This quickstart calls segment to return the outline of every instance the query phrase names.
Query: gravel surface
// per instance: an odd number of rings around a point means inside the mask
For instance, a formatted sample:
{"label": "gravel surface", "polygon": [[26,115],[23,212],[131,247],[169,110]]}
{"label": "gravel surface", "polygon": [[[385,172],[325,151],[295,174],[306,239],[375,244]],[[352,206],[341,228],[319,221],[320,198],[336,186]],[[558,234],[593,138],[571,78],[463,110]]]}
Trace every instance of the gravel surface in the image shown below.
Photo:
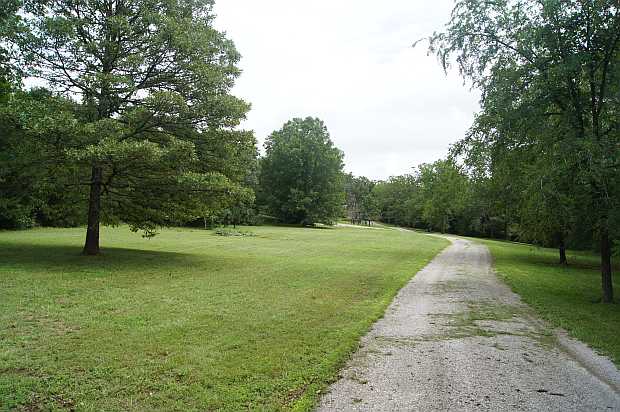
{"label": "gravel surface", "polygon": [[597,355],[583,345],[557,333],[536,317],[530,309],[496,277],[491,267],[491,258],[486,247],[461,239],[451,238],[453,244],[440,254],[402,289],[383,317],[361,341],[361,346],[341,372],[339,380],[331,386],[320,402],[318,411],[513,411],[517,410],[570,411],[620,410],[620,373],[608,360]]}

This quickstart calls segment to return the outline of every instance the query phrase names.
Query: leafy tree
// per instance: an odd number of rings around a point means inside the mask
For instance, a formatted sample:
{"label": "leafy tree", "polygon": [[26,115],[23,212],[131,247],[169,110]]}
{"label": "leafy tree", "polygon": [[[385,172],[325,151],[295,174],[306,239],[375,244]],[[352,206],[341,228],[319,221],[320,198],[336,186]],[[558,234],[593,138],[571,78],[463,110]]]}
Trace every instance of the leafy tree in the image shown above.
{"label": "leafy tree", "polygon": [[288,122],[279,130],[272,133],[265,143],[266,156],[261,159],[260,176],[261,191],[264,196],[264,201],[272,214],[284,222],[309,225],[320,223],[332,224],[342,213],[342,206],[344,201],[343,178],[343,153],[333,145],[326,127],[322,121],[316,118],[308,117],[304,119],[297,118]]}
{"label": "leafy tree", "polygon": [[[584,212],[581,216],[590,218],[591,226],[600,246],[603,302],[612,302],[611,250],[612,238],[617,237],[611,217],[619,206],[618,179],[620,163],[618,146],[620,142],[619,110],[620,74],[620,14],[616,0],[605,0],[588,2],[545,0],[503,0],[490,2],[483,0],[459,0],[445,31],[431,37],[431,51],[436,52],[447,67],[453,55],[462,74],[485,93],[492,87],[493,78],[500,73],[509,73],[521,91],[519,96],[536,102],[536,109],[544,109],[548,118],[547,125],[538,137],[528,133],[521,135],[525,140],[513,144],[528,144],[529,139],[535,138],[534,146],[544,148],[557,162],[537,163],[551,171],[555,165],[574,171],[573,197]],[[555,176],[559,174],[552,171],[548,175]]]}
{"label": "leafy tree", "polygon": [[373,189],[377,183],[365,177],[356,177],[348,173],[345,177],[345,187],[347,211],[350,218],[354,221],[360,222],[364,221],[368,222],[377,219],[379,214],[379,207],[376,195]]}
{"label": "leafy tree", "polygon": [[207,199],[203,199],[199,205],[200,215],[205,225],[208,220],[212,223],[235,224],[250,223],[252,217],[257,179],[258,154],[255,137],[253,132],[233,130],[220,130],[203,133],[201,138],[196,140],[196,148],[200,162],[200,170],[206,173],[210,171],[221,171],[231,183],[238,188],[232,192],[226,190],[212,193]]}
{"label": "leafy tree", "polygon": [[[463,156],[465,164],[472,175],[475,189],[485,188],[482,193],[476,193],[479,198],[486,199],[485,212],[500,218],[505,223],[504,232],[506,236],[516,236],[521,240],[560,248],[560,263],[566,263],[566,240],[570,236],[574,217],[574,196],[571,183],[575,178],[575,174],[549,146],[553,144],[552,138],[560,126],[549,117],[547,104],[539,99],[537,90],[528,89],[520,80],[513,69],[496,70],[489,79],[482,102],[482,112],[477,117],[467,136],[452,148],[452,157]],[[518,229],[512,233],[507,230],[510,223],[519,224]]]}
{"label": "leafy tree", "polygon": [[376,199],[381,220],[387,223],[408,227],[413,227],[420,224],[421,216],[421,207],[418,203],[418,199],[416,195],[418,188],[416,180],[413,175],[404,175],[391,177],[387,181],[377,182],[373,189],[373,193]]}
{"label": "leafy tree", "polygon": [[10,92],[12,84],[16,83],[20,73],[19,69],[12,64],[10,59],[12,50],[7,43],[1,40],[14,36],[16,28],[16,24],[19,19],[17,13],[20,4],[18,0],[0,0],[0,105],[6,104],[6,95]]}
{"label": "leafy tree", "polygon": [[73,102],[55,97],[48,90],[36,89],[28,92],[16,91],[6,95],[8,105],[0,106],[0,186],[2,194],[0,201],[0,227],[9,228],[23,228],[33,226],[37,217],[49,225],[62,225],[82,223],[76,215],[81,211],[82,188],[72,183],[78,172],[77,168],[66,163],[65,147],[72,147],[79,138],[72,113],[75,107]]}
{"label": "leafy tree", "polygon": [[77,183],[88,186],[88,222],[84,253],[91,255],[99,253],[99,223],[116,224],[123,222],[152,236],[157,227],[185,221],[201,216],[206,202],[213,197],[242,191],[241,186],[227,176],[227,170],[205,168],[199,148],[203,141],[236,127],[248,109],[248,104],[228,94],[239,71],[236,66],[239,56],[230,40],[213,28],[213,0],[137,0],[129,2],[118,0],[25,0],[21,12],[21,28],[11,41],[20,51],[20,58],[29,75],[45,79],[50,87],[77,99],[80,105],[72,125],[78,140],[64,151],[67,161],[82,173]]}
{"label": "leafy tree", "polygon": [[418,194],[421,204],[422,216],[429,226],[439,230],[443,233],[448,232],[454,219],[464,212],[469,196],[469,187],[467,178],[451,160],[440,160],[430,164],[422,164],[417,175]]}

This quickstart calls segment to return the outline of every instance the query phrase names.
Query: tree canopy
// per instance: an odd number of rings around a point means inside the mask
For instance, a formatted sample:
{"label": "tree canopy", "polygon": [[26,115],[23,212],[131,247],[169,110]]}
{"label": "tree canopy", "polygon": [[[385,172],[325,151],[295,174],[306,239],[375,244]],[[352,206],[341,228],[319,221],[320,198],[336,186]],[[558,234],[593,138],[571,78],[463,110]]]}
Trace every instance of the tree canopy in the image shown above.
{"label": "tree canopy", "polygon": [[333,145],[326,127],[322,121],[316,118],[308,117],[304,119],[296,118],[288,122],[279,130],[272,133],[265,143],[265,155],[260,162],[260,187],[264,202],[272,214],[283,222],[310,225],[317,223],[333,224],[342,214],[344,200],[343,153]]}
{"label": "tree canopy", "polygon": [[354,223],[370,222],[379,218],[379,209],[378,200],[374,188],[377,183],[365,177],[357,177],[347,173],[345,176],[345,185],[346,203],[348,218]]}
{"label": "tree canopy", "polygon": [[572,229],[576,220],[587,221],[599,243],[604,302],[613,302],[611,267],[611,241],[620,236],[612,216],[620,206],[619,180],[620,176],[620,16],[616,0],[588,2],[544,0],[503,0],[491,2],[480,0],[459,0],[445,31],[430,38],[430,50],[439,56],[446,68],[455,60],[462,75],[482,90],[482,111],[465,143],[465,155],[493,180],[494,174],[510,168],[519,170],[520,178],[510,180],[519,183],[519,202],[524,231],[531,237],[558,237],[562,243]]}
{"label": "tree canopy", "polygon": [[[72,172],[67,185],[88,187],[87,235],[84,252],[91,255],[99,253],[99,227],[101,222],[110,224],[127,223],[135,230],[143,230],[147,236],[154,234],[157,227],[191,220],[202,216],[219,201],[252,197],[252,192],[243,186],[245,170],[240,161],[256,156],[254,135],[234,130],[249,108],[248,104],[228,93],[240,72],[236,65],[240,57],[231,41],[213,27],[213,2],[209,0],[140,0],[128,2],[120,0],[76,1],[70,0],[28,0],[23,2],[16,25],[9,38],[12,49],[18,51],[17,58],[28,76],[43,79],[52,91],[65,96],[74,103],[71,107],[50,117],[31,119],[18,126],[24,133],[38,136],[43,132],[60,147],[53,162],[66,164]],[[48,165],[46,152],[37,163]],[[222,150],[225,158],[238,160],[222,162]],[[10,103],[14,105],[18,95],[14,94]]]}

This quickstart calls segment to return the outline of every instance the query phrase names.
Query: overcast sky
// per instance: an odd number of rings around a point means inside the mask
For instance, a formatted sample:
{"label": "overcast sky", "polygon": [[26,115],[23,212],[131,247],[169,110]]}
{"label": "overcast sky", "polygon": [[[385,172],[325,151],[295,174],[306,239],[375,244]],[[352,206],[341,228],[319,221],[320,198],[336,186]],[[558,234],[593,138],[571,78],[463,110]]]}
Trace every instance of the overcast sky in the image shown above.
{"label": "overcast sky", "polygon": [[261,148],[266,137],[293,117],[316,116],[325,121],[335,145],[345,152],[346,171],[376,179],[381,179],[410,172],[412,167],[444,157],[450,144],[462,137],[478,108],[478,94],[469,90],[455,71],[446,76],[436,58],[426,54],[426,44],[411,48],[414,41],[442,28],[449,18],[454,0],[386,0],[381,2],[366,0],[218,0],[216,4],[217,26],[228,33],[242,55],[241,66],[243,72],[233,92],[253,105],[243,128],[255,130]]}

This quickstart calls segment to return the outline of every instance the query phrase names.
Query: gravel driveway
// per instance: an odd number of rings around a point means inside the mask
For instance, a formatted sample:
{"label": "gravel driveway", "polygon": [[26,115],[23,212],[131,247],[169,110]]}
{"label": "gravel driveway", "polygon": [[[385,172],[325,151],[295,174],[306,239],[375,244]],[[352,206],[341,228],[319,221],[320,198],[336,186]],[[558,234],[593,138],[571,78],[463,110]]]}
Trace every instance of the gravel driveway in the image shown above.
{"label": "gravel driveway", "polygon": [[383,317],[361,341],[361,346],[341,372],[339,380],[331,386],[320,402],[318,411],[430,411],[434,410],[473,411],[509,411],[520,410],[569,411],[620,410],[620,373],[608,360],[596,355],[584,345],[562,336],[538,319],[527,306],[496,277],[491,267],[491,260],[487,247],[461,239],[450,239],[453,243],[420,272],[400,292]]}

